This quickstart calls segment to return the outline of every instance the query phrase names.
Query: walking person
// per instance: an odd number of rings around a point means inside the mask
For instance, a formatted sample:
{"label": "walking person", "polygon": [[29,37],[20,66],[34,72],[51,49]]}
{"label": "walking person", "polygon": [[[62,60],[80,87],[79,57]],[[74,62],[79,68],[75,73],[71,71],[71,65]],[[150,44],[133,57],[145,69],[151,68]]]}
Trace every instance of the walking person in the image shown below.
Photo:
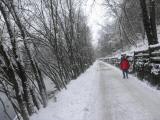
{"label": "walking person", "polygon": [[121,59],[120,68],[121,69],[123,73],[123,77],[124,79],[127,78],[128,80],[128,72],[129,66],[130,68],[129,62],[126,56],[127,55],[123,55]]}

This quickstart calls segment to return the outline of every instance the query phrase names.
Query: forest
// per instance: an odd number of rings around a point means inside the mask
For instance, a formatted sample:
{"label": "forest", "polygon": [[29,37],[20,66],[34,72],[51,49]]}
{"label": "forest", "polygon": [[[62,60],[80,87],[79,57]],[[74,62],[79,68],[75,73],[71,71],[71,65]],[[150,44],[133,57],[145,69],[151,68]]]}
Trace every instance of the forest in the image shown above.
{"label": "forest", "polygon": [[103,25],[103,31],[101,31],[101,39],[99,40],[97,53],[99,57],[103,57],[109,55],[110,55],[118,51],[123,52],[127,51],[130,47],[134,46],[135,48],[139,48],[138,43],[144,43],[142,44],[152,45],[158,43],[157,31],[157,27],[160,23],[160,1],[158,0],[123,0],[123,2],[118,0],[105,0],[104,5],[105,7],[110,9],[110,13],[114,20],[115,21],[110,24],[106,23],[106,25]]}
{"label": "forest", "polygon": [[[160,74],[159,65],[157,68],[157,63],[160,64],[160,58],[154,59],[160,56],[160,47],[158,38],[160,34],[160,0],[103,0],[102,6],[106,8],[113,19],[111,23],[104,23],[101,27],[101,31],[98,33],[100,37],[98,40],[98,44],[96,48],[92,43],[93,35],[91,29],[88,25],[88,19],[84,10],[84,3],[88,1],[76,0],[0,0],[0,94],[0,102],[4,112],[8,120],[14,120],[7,111],[4,101],[1,96],[5,96],[13,109],[17,120],[27,120],[41,109],[47,107],[49,99],[55,95],[55,93],[60,92],[64,89],[67,89],[68,84],[73,80],[75,80],[83,73],[99,58],[113,56],[118,53],[118,55],[128,50],[132,47],[139,48],[139,43],[143,44],[147,44],[147,50],[134,52],[132,63],[134,67],[133,71],[139,78],[148,80],[155,85],[160,85],[159,78]],[[54,90],[48,93],[47,89],[46,82],[51,81]],[[107,62],[111,60],[112,64],[117,65],[117,61],[107,58]],[[91,6],[97,5],[97,0],[92,0]],[[152,74],[153,69],[159,69],[158,74]]]}

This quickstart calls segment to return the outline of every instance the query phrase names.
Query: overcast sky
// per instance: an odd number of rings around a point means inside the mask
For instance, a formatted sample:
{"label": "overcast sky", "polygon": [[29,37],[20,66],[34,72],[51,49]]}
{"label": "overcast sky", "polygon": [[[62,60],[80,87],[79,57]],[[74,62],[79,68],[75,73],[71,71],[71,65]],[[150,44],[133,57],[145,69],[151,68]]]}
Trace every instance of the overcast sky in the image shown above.
{"label": "overcast sky", "polygon": [[95,45],[96,46],[98,42],[98,40],[100,37],[100,32],[102,28],[101,25],[103,25],[108,22],[108,23],[112,22],[113,19],[108,13],[106,6],[101,5],[104,3],[104,0],[96,0],[96,3],[95,1],[93,5],[93,1],[95,0],[88,0],[87,4],[86,2],[85,5],[85,12],[87,16],[88,20],[88,26],[90,27],[92,34],[93,42],[92,40],[93,45]]}

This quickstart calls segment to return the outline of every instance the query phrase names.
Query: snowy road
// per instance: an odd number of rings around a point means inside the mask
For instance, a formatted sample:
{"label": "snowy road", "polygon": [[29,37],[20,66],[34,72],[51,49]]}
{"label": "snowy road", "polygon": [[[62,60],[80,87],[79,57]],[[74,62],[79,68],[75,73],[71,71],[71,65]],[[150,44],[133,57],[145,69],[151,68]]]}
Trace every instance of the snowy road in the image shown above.
{"label": "snowy road", "polygon": [[90,120],[160,120],[160,92],[148,86],[135,78],[136,77],[129,76],[129,79],[122,79],[121,71],[103,62],[98,61],[90,68],[76,80],[71,82],[66,91],[62,91],[57,97],[57,102],[50,101],[49,106],[45,109],[42,110],[37,114],[32,117],[32,120]]}
{"label": "snowy road", "polygon": [[122,79],[120,71],[115,69],[109,65],[104,65],[106,64],[102,63],[101,62],[100,67],[102,69],[99,74],[100,74],[100,79],[102,90],[104,94],[105,108],[104,107],[105,116],[103,120],[160,120],[160,94],[156,91],[153,90],[148,87],[150,86],[145,86],[144,84],[139,81],[136,81],[135,78],[131,77],[127,80],[128,79]]}

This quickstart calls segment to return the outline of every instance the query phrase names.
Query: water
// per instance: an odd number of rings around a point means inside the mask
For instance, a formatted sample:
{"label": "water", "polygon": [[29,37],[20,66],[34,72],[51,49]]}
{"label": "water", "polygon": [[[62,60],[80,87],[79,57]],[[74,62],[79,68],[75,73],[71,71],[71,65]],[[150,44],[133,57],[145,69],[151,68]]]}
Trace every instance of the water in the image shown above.
{"label": "water", "polygon": [[[4,93],[0,93],[0,97],[3,101],[5,105],[6,109],[7,112],[12,119],[16,118],[15,117],[15,113],[12,106]],[[5,114],[3,106],[1,102],[0,103],[0,120],[10,120],[6,114]]]}

